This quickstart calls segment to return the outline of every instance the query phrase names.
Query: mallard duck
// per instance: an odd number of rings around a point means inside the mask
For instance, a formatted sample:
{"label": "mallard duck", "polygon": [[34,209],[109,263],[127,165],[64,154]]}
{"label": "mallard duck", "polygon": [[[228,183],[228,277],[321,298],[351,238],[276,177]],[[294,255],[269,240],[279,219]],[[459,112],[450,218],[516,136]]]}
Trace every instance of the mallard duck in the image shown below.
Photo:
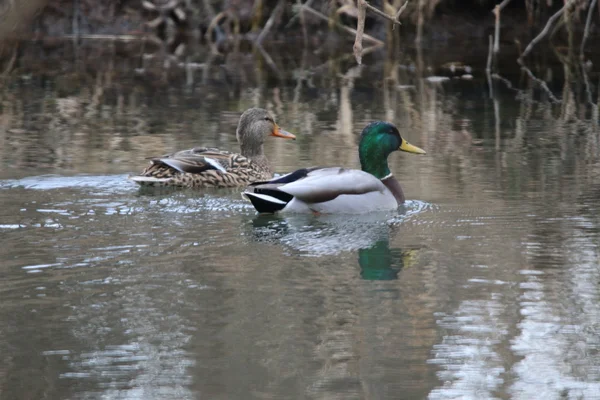
{"label": "mallard duck", "polygon": [[256,182],[249,185],[243,193],[244,197],[250,200],[257,211],[261,213],[290,212],[337,213],[358,213],[374,211],[392,210],[404,203],[405,199],[401,186],[389,170],[387,159],[390,153],[397,150],[418,154],[427,154],[424,150],[410,144],[400,136],[398,129],[390,123],[378,121],[369,124],[362,130],[358,151],[362,171],[340,167],[316,167],[299,169],[286,175],[264,182]]}
{"label": "mallard duck", "polygon": [[280,128],[271,113],[261,108],[252,108],[247,110],[241,115],[237,129],[236,134],[241,150],[241,154],[213,148],[203,147],[198,147],[161,156],[150,158],[150,165],[140,174],[128,178],[144,186],[208,187],[230,187],[243,186],[255,181],[273,178],[273,172],[263,150],[263,144],[265,136],[273,136],[291,139],[295,139],[294,135]]}

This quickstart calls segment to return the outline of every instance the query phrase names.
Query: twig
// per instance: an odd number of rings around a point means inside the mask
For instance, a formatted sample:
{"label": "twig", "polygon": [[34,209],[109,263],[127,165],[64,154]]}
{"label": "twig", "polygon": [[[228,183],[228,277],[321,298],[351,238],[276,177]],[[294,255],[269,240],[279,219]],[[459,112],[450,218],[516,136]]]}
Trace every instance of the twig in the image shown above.
{"label": "twig", "polygon": [[[306,24],[306,20],[303,9],[299,11],[300,18],[300,22],[302,30],[303,38],[304,48],[306,48],[308,44],[308,34]],[[301,0],[296,0],[299,6],[300,4],[301,6]]]}
{"label": "twig", "polygon": [[[312,8],[302,4],[301,8],[322,20],[329,22],[330,18]],[[367,34],[363,34],[363,39],[368,40],[374,44],[378,46],[383,46],[384,42],[371,36]],[[353,35],[357,34],[356,30],[343,25],[337,22],[333,22],[337,27]]]}
{"label": "twig", "polygon": [[589,30],[591,22],[591,15],[594,7],[595,7],[597,0],[592,0],[589,6],[587,18],[581,45],[580,50],[580,59],[583,60],[584,58],[584,51],[585,43],[589,35]]}
{"label": "twig", "polygon": [[73,37],[74,43],[80,37],[79,24],[79,0],[74,0],[73,3],[73,14],[72,27]]}
{"label": "twig", "polygon": [[126,35],[128,34],[121,35],[99,34],[78,34],[80,35],[67,34],[57,38],[60,39],[74,39],[97,40],[110,40],[133,41],[152,39],[150,37],[143,35]]}
{"label": "twig", "polygon": [[365,0],[357,0],[357,10],[358,16],[357,27],[355,41],[353,48],[353,52],[356,60],[359,65],[362,63],[362,57],[363,51],[362,42],[364,34],[364,30],[366,14],[366,10],[368,9],[372,11],[376,14],[390,21],[394,24],[401,25],[398,19],[406,8],[408,4],[408,0],[405,3],[398,11],[394,17],[393,17],[371,5]]}
{"label": "twig", "polygon": [[364,32],[365,21],[366,15],[366,6],[367,4],[365,0],[357,0],[358,14],[357,28],[356,32],[355,41],[353,47],[353,53],[358,64],[360,65],[362,62],[362,43]]}
{"label": "twig", "polygon": [[511,0],[504,0],[503,2],[498,5],[498,6],[500,10],[500,11],[508,5],[508,2],[509,4]]}
{"label": "twig", "polygon": [[18,49],[19,45],[15,45],[12,55],[3,72],[2,75],[3,78],[6,78],[10,72],[13,68],[16,60],[17,59]]}
{"label": "twig", "polygon": [[404,12],[408,5],[408,0],[403,4],[405,5],[401,6],[397,13],[396,12],[395,19],[399,21],[399,18],[403,12]]}
{"label": "twig", "polygon": [[496,73],[490,75],[494,79],[502,81],[506,86],[507,88],[517,92],[520,92],[520,90],[516,88],[514,88],[511,82],[507,79]]}
{"label": "twig", "polygon": [[489,43],[488,56],[487,61],[486,72],[491,72],[492,64],[493,46],[492,42],[493,43],[492,35],[489,35]]}
{"label": "twig", "polygon": [[496,5],[493,12],[495,15],[495,24],[494,37],[493,52],[495,53],[499,53],[499,47],[500,25],[500,14],[501,14],[499,5]]}
{"label": "twig", "polygon": [[278,17],[285,4],[285,0],[279,0],[275,8],[272,12],[263,29],[256,39],[256,45],[260,45],[269,32],[273,25],[275,21]]}
{"label": "twig", "polygon": [[422,37],[424,20],[423,11],[425,4],[425,0],[418,0],[417,11],[418,11],[417,20],[417,32],[415,40],[415,43],[420,50],[421,47]]}
{"label": "twig", "polygon": [[223,11],[219,13],[210,21],[209,25],[205,34],[206,41],[208,42],[209,46],[211,49],[211,53],[216,54],[220,54],[216,45],[213,41],[212,38],[212,33],[214,29],[218,24],[220,20],[226,17],[227,17],[227,12]]}
{"label": "twig", "polygon": [[298,17],[302,15],[303,7],[310,7],[312,4],[313,0],[307,0],[306,3],[298,5],[298,12],[290,18],[289,22],[285,25],[284,30],[287,30],[295,21]]}
{"label": "twig", "polygon": [[495,23],[494,46],[494,53],[499,53],[499,48],[500,26],[500,20],[501,12],[508,4],[512,0],[505,0],[501,3],[497,5],[496,5],[493,11],[495,15]]}
{"label": "twig", "polygon": [[489,45],[488,56],[487,60],[486,73],[489,89],[489,95],[493,100],[494,95],[493,91],[493,87],[491,77],[492,60],[493,48],[493,42],[492,35],[489,35]]}
{"label": "twig", "polygon": [[273,60],[263,47],[259,44],[257,44],[256,47],[260,52],[263,57],[269,66],[275,73],[276,74],[278,79],[282,79],[282,77],[281,73]]}
{"label": "twig", "polygon": [[493,11],[495,15],[495,26],[494,41],[494,45],[493,49],[494,53],[499,53],[499,48],[500,26],[500,18],[502,9],[508,5],[508,3],[512,0],[505,0],[501,3],[497,5],[496,5]]}
{"label": "twig", "polygon": [[588,75],[584,64],[582,59],[580,62],[580,66],[584,80],[585,89],[586,89],[587,100],[590,105],[598,107],[593,102]]}
{"label": "twig", "polygon": [[371,10],[371,11],[380,16],[390,21],[394,24],[401,25],[400,21],[398,19],[401,15],[404,10],[407,6],[408,5],[408,1],[406,1],[404,5],[398,11],[395,16],[391,16],[384,12],[378,9],[370,4],[365,0],[358,0],[358,3],[364,3],[367,9]]}
{"label": "twig", "polygon": [[526,55],[532,50],[533,46],[539,42],[546,35],[550,29],[552,25],[563,13],[565,9],[570,3],[568,1],[564,6],[548,19],[547,23],[543,30],[529,43],[525,50],[518,59],[517,62],[521,65],[523,65],[523,60]]}
{"label": "twig", "polygon": [[542,80],[536,77],[527,67],[523,66],[522,65],[522,70],[526,72],[530,78],[539,84],[544,90],[548,95],[551,100],[555,103],[561,103],[562,101],[556,98],[548,87],[546,83]]}
{"label": "twig", "polygon": [[[206,16],[208,20],[212,20],[215,16],[215,12],[209,0],[203,0],[202,3],[204,7],[204,9],[207,15]],[[187,0],[187,5],[190,9],[191,4],[191,0]]]}

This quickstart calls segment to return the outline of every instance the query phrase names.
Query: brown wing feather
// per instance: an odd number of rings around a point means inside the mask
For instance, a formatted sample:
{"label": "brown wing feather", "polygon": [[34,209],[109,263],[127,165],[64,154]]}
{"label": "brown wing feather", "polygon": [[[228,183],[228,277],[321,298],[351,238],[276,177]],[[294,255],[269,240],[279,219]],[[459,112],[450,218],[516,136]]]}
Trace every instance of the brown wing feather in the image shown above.
{"label": "brown wing feather", "polygon": [[[192,149],[184,150],[158,157],[151,158],[150,164],[139,176],[144,177],[162,179],[162,183],[151,180],[145,181],[141,178],[135,181],[143,185],[160,186],[205,187],[231,187],[242,186],[257,180],[266,180],[273,176],[269,167],[251,160],[241,154],[220,150],[216,148],[198,147]],[[215,164],[221,165],[225,172]]]}
{"label": "brown wing feather", "polygon": [[[231,167],[233,153],[226,151],[221,151],[215,148],[195,148],[164,155],[166,156],[150,158],[151,164],[141,175],[149,175],[157,177],[159,173],[162,177],[168,176],[168,172],[175,174],[179,172],[197,174],[209,170],[217,170],[219,168],[206,159],[209,158],[215,161],[226,170]],[[164,171],[165,169],[170,171]]]}

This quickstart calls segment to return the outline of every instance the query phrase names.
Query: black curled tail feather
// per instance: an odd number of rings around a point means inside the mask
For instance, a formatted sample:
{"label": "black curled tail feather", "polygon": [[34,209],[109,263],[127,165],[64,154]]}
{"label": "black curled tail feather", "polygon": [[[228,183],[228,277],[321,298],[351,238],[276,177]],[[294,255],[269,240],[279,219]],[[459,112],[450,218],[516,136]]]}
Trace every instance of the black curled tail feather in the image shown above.
{"label": "black curled tail feather", "polygon": [[251,192],[245,192],[244,194],[250,201],[258,213],[275,213],[282,210],[288,203],[282,203],[278,202],[270,201],[266,198]]}
{"label": "black curled tail feather", "polygon": [[285,192],[271,188],[267,188],[255,187],[250,190],[246,190],[244,194],[251,202],[255,208],[260,213],[274,213],[281,210],[286,207],[289,202],[293,199],[293,196]]}

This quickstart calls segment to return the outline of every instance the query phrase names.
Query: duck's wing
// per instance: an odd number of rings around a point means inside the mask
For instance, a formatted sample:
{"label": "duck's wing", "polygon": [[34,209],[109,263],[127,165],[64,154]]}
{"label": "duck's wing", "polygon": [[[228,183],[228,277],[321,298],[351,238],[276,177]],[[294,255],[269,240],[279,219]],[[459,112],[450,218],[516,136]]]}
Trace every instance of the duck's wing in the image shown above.
{"label": "duck's wing", "polygon": [[341,195],[359,195],[379,191],[384,191],[385,187],[381,181],[372,175],[363,171],[354,169],[348,169],[340,167],[330,167],[328,168],[317,168],[308,172],[305,177],[283,185],[278,188],[280,190],[291,195],[300,200],[306,203],[320,203],[332,200]]}
{"label": "duck's wing", "polygon": [[198,147],[196,148],[180,151],[159,157],[150,158],[151,164],[148,170],[167,166],[183,173],[188,173],[197,174],[210,169],[219,171],[226,173],[232,162],[235,153],[221,150],[214,148]]}
{"label": "duck's wing", "polygon": [[308,210],[311,205],[327,202],[343,195],[360,195],[386,191],[385,187],[381,181],[372,175],[359,170],[336,167],[316,167],[307,169],[301,169],[270,181],[253,183],[244,192],[244,196],[250,200],[258,212],[274,212],[282,210],[291,202],[299,203]]}

